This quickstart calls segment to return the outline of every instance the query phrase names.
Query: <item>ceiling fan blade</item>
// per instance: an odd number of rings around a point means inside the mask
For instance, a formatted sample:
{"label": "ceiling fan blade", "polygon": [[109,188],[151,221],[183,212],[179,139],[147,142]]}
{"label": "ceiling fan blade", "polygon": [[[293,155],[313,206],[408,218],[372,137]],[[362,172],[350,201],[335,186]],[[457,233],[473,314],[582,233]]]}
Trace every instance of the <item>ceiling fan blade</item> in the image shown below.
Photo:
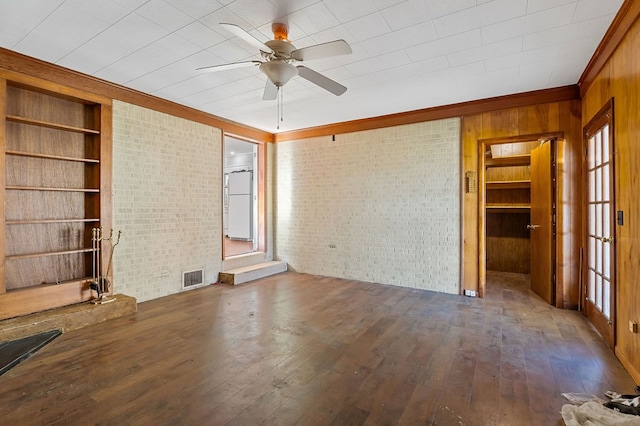
{"label": "ceiling fan blade", "polygon": [[263,63],[259,61],[243,61],[245,62],[240,62],[224,64],[198,68],[195,70],[202,72],[214,72],[226,70],[246,67],[251,66],[258,66]]}
{"label": "ceiling fan blade", "polygon": [[347,54],[351,54],[352,50],[349,44],[344,40],[341,39],[325,43],[315,45],[295,50],[291,54],[294,59],[300,61],[316,59]]}
{"label": "ceiling fan blade", "polygon": [[300,65],[296,67],[298,70],[298,75],[303,78],[338,96],[342,95],[347,89],[346,87],[327,77],[309,68]]}
{"label": "ceiling fan blade", "polygon": [[275,85],[267,78],[263,95],[263,100],[274,100],[277,98],[278,92],[278,87]]}
{"label": "ceiling fan blade", "polygon": [[265,44],[254,37],[246,31],[240,27],[234,24],[224,23],[220,23],[221,26],[236,36],[242,39],[253,47],[258,49],[264,52],[271,53],[274,51]]}

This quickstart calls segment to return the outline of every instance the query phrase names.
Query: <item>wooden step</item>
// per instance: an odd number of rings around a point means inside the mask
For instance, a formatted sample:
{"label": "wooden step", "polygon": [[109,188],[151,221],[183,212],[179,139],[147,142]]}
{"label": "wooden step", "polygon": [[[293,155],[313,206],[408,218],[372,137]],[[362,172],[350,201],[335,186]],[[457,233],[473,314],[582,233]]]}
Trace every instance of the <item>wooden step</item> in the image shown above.
{"label": "wooden step", "polygon": [[237,285],[283,272],[287,271],[287,263],[283,261],[270,261],[220,272],[218,281],[223,284]]}

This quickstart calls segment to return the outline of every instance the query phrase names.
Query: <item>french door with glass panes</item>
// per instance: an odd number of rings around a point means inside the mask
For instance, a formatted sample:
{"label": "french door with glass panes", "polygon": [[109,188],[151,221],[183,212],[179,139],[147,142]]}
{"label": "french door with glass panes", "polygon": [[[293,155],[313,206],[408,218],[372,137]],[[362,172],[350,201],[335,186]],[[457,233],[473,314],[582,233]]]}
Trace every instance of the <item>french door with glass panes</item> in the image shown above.
{"label": "french door with glass panes", "polygon": [[585,310],[587,316],[608,344],[613,349],[615,332],[615,279],[614,208],[613,127],[612,104],[610,103],[585,127],[585,192],[586,208],[585,287]]}

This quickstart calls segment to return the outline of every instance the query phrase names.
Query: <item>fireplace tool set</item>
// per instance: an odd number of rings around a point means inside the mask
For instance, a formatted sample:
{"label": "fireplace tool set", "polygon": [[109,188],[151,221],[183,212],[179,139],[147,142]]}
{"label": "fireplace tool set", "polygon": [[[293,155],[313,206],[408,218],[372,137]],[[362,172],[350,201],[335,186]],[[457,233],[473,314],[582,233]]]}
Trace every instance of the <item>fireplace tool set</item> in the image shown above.
{"label": "fireplace tool set", "polygon": [[[89,287],[97,293],[97,298],[90,301],[95,304],[102,304],[111,302],[117,300],[113,297],[106,296],[113,291],[112,284],[109,276],[115,247],[119,244],[122,231],[118,231],[117,239],[114,242],[112,229],[108,238],[104,238],[103,230],[101,226],[100,228],[92,228],[92,279]],[[104,245],[108,245],[109,255],[107,266],[105,272],[101,267],[102,253]]]}

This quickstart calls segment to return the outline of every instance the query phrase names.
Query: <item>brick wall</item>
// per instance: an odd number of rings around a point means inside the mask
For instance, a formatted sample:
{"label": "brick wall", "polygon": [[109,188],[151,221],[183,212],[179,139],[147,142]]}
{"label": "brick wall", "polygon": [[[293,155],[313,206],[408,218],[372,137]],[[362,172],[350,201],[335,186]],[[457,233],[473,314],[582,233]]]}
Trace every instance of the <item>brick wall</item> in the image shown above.
{"label": "brick wall", "polygon": [[275,257],[287,261],[292,269],[302,272],[459,294],[460,265],[460,120],[456,118],[335,136],[337,140],[327,137],[280,143],[274,145]]}
{"label": "brick wall", "polygon": [[118,101],[113,102],[113,189],[114,229],[123,231],[121,242],[114,255],[114,284],[116,292],[130,295],[144,301],[181,291],[182,271],[205,268],[205,283],[216,282],[221,265],[222,211],[221,130]]}

